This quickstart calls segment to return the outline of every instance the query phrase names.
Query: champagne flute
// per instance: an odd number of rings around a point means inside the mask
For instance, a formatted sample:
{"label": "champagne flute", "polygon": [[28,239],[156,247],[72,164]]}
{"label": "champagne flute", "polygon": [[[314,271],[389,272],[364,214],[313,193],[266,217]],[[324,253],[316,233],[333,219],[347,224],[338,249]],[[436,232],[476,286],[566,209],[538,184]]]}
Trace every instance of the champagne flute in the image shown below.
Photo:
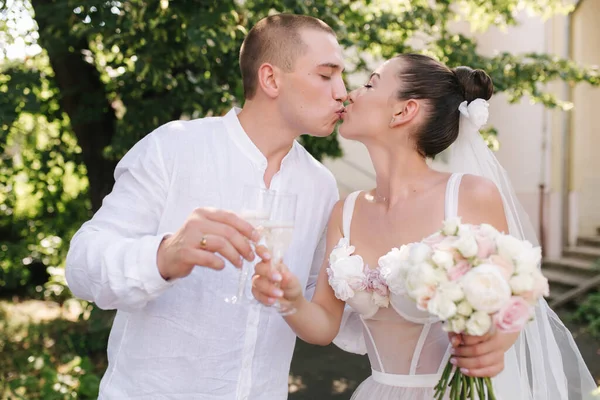
{"label": "champagne flute", "polygon": [[[245,185],[242,194],[242,206],[239,213],[240,217],[246,220],[260,232],[262,231],[265,223],[269,220],[274,198],[274,192],[264,188],[247,185]],[[240,304],[244,296],[250,270],[251,263],[244,259],[240,272],[238,285],[235,295],[225,298],[225,302],[233,304]]]}
{"label": "champagne flute", "polygon": [[[296,194],[276,192],[269,222],[265,222],[263,226],[263,236],[265,244],[272,256],[272,266],[275,271],[282,272],[282,263],[285,252],[287,251],[292,241],[296,214],[297,198]],[[293,308],[282,306],[277,300],[273,305],[281,315],[289,315],[297,311]]]}

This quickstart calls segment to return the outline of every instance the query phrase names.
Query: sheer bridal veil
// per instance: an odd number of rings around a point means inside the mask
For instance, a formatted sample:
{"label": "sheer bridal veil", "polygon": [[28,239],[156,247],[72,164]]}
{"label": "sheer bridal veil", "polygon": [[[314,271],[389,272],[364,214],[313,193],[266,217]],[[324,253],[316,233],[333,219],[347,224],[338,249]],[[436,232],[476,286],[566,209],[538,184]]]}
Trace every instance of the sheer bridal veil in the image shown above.
{"label": "sheer bridal veil", "polygon": [[[494,385],[499,399],[520,400],[571,400],[588,399],[597,387],[569,331],[550,308],[545,300],[541,299],[536,306],[535,318],[524,330],[515,344],[505,355],[505,370],[494,379]],[[481,176],[492,180],[498,188],[502,196],[510,234],[518,238],[527,240],[537,247],[538,240],[530,220],[518,200],[507,174],[481,136],[479,130],[488,120],[488,103],[482,99],[476,99],[470,103],[464,102],[459,107],[460,114],[459,133],[457,140],[449,147],[449,167],[452,172],[466,173]]]}

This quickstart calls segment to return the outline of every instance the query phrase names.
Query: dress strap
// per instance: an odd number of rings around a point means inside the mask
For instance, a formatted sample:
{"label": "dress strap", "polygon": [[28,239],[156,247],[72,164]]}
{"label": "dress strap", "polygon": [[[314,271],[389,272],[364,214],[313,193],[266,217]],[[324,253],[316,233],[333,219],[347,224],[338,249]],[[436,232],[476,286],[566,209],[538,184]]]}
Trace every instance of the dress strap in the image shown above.
{"label": "dress strap", "polygon": [[450,177],[447,183],[445,198],[445,219],[453,218],[458,215],[458,209],[459,189],[463,173],[453,173]]}
{"label": "dress strap", "polygon": [[361,191],[355,191],[347,196],[344,202],[343,211],[343,217],[342,224],[343,234],[346,239],[350,242],[350,228],[356,201],[357,198]]}

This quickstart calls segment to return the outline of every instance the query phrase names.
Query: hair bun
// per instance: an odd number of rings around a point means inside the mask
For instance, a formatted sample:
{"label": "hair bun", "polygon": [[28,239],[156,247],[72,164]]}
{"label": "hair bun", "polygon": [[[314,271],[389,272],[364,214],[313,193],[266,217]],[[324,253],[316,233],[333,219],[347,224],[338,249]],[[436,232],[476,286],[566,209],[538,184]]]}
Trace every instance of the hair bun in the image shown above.
{"label": "hair bun", "polygon": [[478,98],[488,100],[492,97],[494,89],[492,80],[488,74],[484,71],[479,69],[474,70],[470,67],[462,66],[453,69],[453,71],[463,89],[465,101],[466,100],[470,102]]}

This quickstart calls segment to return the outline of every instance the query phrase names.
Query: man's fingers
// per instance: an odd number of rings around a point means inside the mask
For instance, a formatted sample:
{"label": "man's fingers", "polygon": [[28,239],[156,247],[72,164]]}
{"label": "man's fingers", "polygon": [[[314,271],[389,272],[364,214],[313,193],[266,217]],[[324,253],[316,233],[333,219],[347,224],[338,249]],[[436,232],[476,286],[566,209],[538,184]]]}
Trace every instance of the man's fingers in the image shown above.
{"label": "man's fingers", "polygon": [[[220,252],[220,248],[224,250],[226,254],[221,253],[224,256],[235,265],[240,265],[238,259],[242,256],[249,261],[254,260],[254,253],[249,241],[238,231],[234,227],[218,222],[213,221],[206,219],[199,219],[194,227],[192,228],[195,233],[192,239],[192,245],[198,248],[215,252]],[[222,238],[230,244],[231,248],[221,240],[214,240],[217,237]],[[203,243],[203,239],[206,239],[206,243]]]}
{"label": "man's fingers", "polygon": [[200,250],[191,248],[181,250],[181,258],[184,263],[193,266],[199,266],[211,268],[216,270],[220,270],[224,268],[225,264],[221,258],[209,251]]}
{"label": "man's fingers", "polygon": [[207,251],[214,253],[218,253],[231,262],[235,267],[241,268],[243,264],[243,260],[240,254],[228,240],[220,236],[207,234],[202,237],[199,248],[200,247],[202,250]]}
{"label": "man's fingers", "polygon": [[232,227],[248,239],[257,242],[261,239],[254,226],[236,214],[232,212],[224,210],[205,208],[197,210],[201,215],[212,221],[218,222]]}

